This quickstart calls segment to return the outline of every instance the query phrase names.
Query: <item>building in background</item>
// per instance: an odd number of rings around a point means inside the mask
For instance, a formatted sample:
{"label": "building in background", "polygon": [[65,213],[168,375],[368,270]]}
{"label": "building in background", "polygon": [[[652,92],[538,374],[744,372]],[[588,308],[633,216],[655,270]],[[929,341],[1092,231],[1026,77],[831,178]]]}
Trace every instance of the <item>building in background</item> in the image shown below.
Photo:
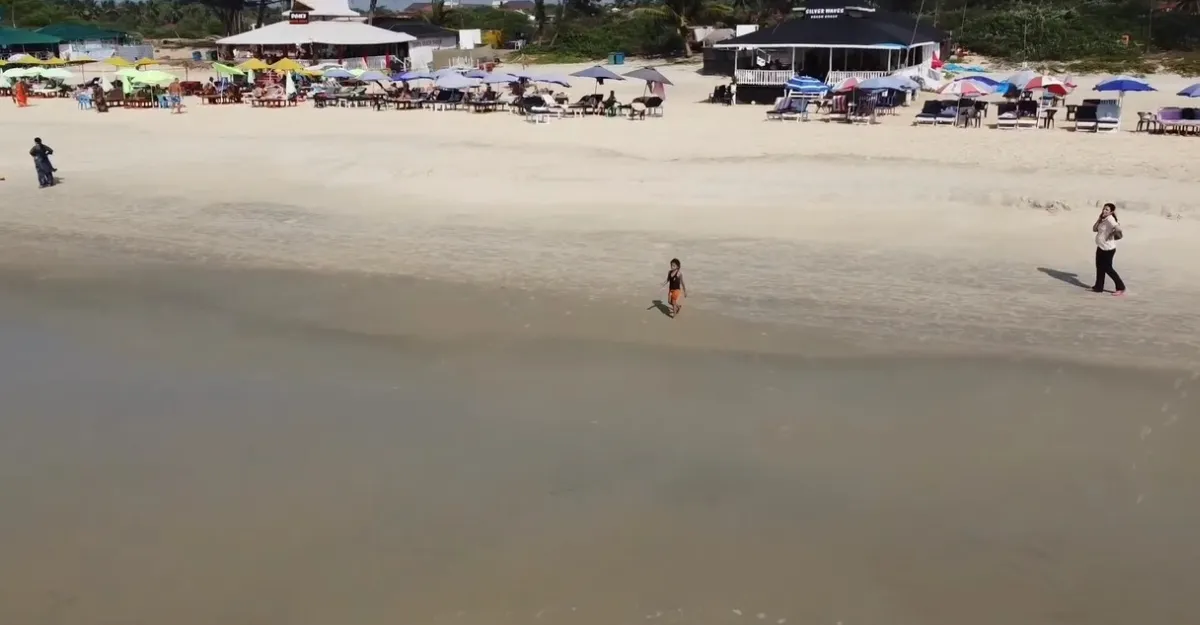
{"label": "building in background", "polygon": [[95,60],[103,60],[114,56],[133,61],[143,58],[153,58],[154,54],[153,46],[143,43],[140,39],[122,31],[101,28],[85,24],[59,23],[46,26],[38,30],[39,33],[56,37],[62,40],[58,47],[58,56],[66,61],[86,56]]}
{"label": "building in background", "polygon": [[408,51],[409,65],[411,69],[422,70],[432,69],[435,51],[459,48],[459,32],[419,20],[391,17],[378,17],[373,21],[376,27],[413,36],[415,40],[408,43]]}

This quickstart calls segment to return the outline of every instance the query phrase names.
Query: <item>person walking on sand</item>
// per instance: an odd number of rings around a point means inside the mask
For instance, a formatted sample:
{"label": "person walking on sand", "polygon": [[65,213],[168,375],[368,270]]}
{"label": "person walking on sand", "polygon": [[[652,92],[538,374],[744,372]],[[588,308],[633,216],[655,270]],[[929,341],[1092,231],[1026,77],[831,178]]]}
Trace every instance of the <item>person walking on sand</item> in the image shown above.
{"label": "person walking on sand", "polygon": [[680,297],[687,297],[687,292],[685,283],[682,275],[680,259],[675,258],[670,261],[670,268],[666,279],[662,285],[668,288],[668,304],[670,311],[668,316],[675,318],[681,310],[682,306],[680,302]]}
{"label": "person walking on sand", "polygon": [[179,80],[175,78],[168,88],[168,97],[173,115],[174,114],[183,113],[183,106],[182,102],[183,90]]}
{"label": "person walking on sand", "polygon": [[51,163],[49,156],[53,155],[53,150],[48,146],[44,144],[40,138],[35,138],[33,147],[30,151],[31,158],[33,158],[40,188],[46,188],[55,184],[54,174],[55,170]]}
{"label": "person walking on sand", "polygon": [[24,79],[18,79],[18,81],[14,87],[12,93],[15,101],[19,107],[28,107],[28,88]]}
{"label": "person walking on sand", "polygon": [[1099,293],[1104,292],[1105,288],[1106,277],[1112,277],[1114,284],[1114,296],[1124,296],[1126,286],[1114,268],[1113,263],[1118,241],[1124,236],[1116,214],[1116,206],[1111,203],[1106,203],[1092,229],[1095,234],[1096,253],[1095,257],[1096,273],[1096,279],[1092,291]]}

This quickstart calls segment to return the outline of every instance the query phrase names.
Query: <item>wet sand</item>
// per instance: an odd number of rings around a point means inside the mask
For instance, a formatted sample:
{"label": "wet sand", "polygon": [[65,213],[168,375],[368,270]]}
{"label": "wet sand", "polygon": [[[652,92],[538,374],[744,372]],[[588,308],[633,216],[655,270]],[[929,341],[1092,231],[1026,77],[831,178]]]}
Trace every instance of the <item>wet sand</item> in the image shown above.
{"label": "wet sand", "polygon": [[672,323],[647,301],[626,305],[556,292],[478,287],[420,279],[166,263],[101,252],[87,262],[66,247],[58,257],[10,254],[0,275],[0,550],[0,623],[237,625],[615,623],[1067,624],[1187,623],[1200,609],[1194,590],[1200,583],[1200,461],[1196,457],[1200,381],[1186,368],[1098,368],[1047,360],[874,350],[804,328],[740,320],[692,309]]}

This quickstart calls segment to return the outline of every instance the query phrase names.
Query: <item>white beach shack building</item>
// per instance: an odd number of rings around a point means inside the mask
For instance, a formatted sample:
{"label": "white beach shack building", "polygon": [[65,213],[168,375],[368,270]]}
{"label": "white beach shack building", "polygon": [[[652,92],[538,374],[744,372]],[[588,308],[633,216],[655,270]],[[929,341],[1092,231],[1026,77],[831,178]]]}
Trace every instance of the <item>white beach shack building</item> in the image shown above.
{"label": "white beach shack building", "polygon": [[409,54],[408,45],[416,38],[405,33],[387,30],[366,24],[364,16],[350,8],[347,0],[293,0],[288,10],[284,12],[285,20],[219,40],[216,45],[237,50],[250,50],[257,56],[269,52],[314,63],[328,62],[339,63],[350,69],[362,68],[379,69],[406,67]]}
{"label": "white beach shack building", "polygon": [[772,27],[760,29],[712,44],[714,51],[726,51],[730,74],[737,80],[737,98],[739,102],[769,103],[783,94],[784,85],[792,76],[805,75],[821,79],[831,85],[851,76],[864,79],[903,73],[912,76],[931,63],[934,53],[948,36],[926,20],[905,14],[877,10],[868,3],[843,0],[809,0],[804,8],[796,9],[792,17]]}

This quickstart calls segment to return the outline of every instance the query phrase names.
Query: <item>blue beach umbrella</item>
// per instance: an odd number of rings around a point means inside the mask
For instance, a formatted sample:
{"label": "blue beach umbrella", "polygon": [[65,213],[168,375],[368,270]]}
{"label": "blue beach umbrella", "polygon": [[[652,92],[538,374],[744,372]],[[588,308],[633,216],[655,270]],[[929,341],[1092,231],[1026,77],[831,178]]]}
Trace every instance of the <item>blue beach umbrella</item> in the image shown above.
{"label": "blue beach umbrella", "polygon": [[516,76],[508,74],[495,72],[486,74],[482,77],[482,84],[508,84],[518,82],[519,80]]}
{"label": "blue beach umbrella", "polygon": [[787,81],[786,86],[787,90],[791,93],[803,95],[819,95],[829,91],[829,86],[818,79],[807,76],[794,76]]}
{"label": "blue beach umbrella", "polygon": [[565,87],[571,87],[566,77],[559,75],[548,74],[546,75],[533,75],[528,79],[535,82],[550,84],[556,84]]}
{"label": "blue beach umbrella", "polygon": [[1105,92],[1118,92],[1122,93],[1129,92],[1139,92],[1156,91],[1156,89],[1143,80],[1137,78],[1126,76],[1116,76],[1100,81],[1093,89],[1094,91]]}
{"label": "blue beach umbrella", "polygon": [[463,74],[468,78],[481,79],[485,78],[489,74],[484,70],[476,68],[467,71]]}
{"label": "blue beach umbrella", "polygon": [[1184,89],[1177,93],[1177,95],[1195,98],[1200,96],[1200,83],[1196,83]]}
{"label": "blue beach umbrella", "polygon": [[396,82],[405,82],[421,80],[434,80],[434,77],[430,73],[422,71],[408,71],[402,73],[396,74],[392,76],[392,80]]}
{"label": "blue beach umbrella", "polygon": [[355,78],[353,74],[347,70],[340,68],[330,68],[321,73],[324,78],[345,79]]}
{"label": "blue beach umbrella", "polygon": [[467,89],[476,85],[478,81],[464,76],[455,72],[450,72],[436,79],[435,84],[438,88],[456,90]]}

